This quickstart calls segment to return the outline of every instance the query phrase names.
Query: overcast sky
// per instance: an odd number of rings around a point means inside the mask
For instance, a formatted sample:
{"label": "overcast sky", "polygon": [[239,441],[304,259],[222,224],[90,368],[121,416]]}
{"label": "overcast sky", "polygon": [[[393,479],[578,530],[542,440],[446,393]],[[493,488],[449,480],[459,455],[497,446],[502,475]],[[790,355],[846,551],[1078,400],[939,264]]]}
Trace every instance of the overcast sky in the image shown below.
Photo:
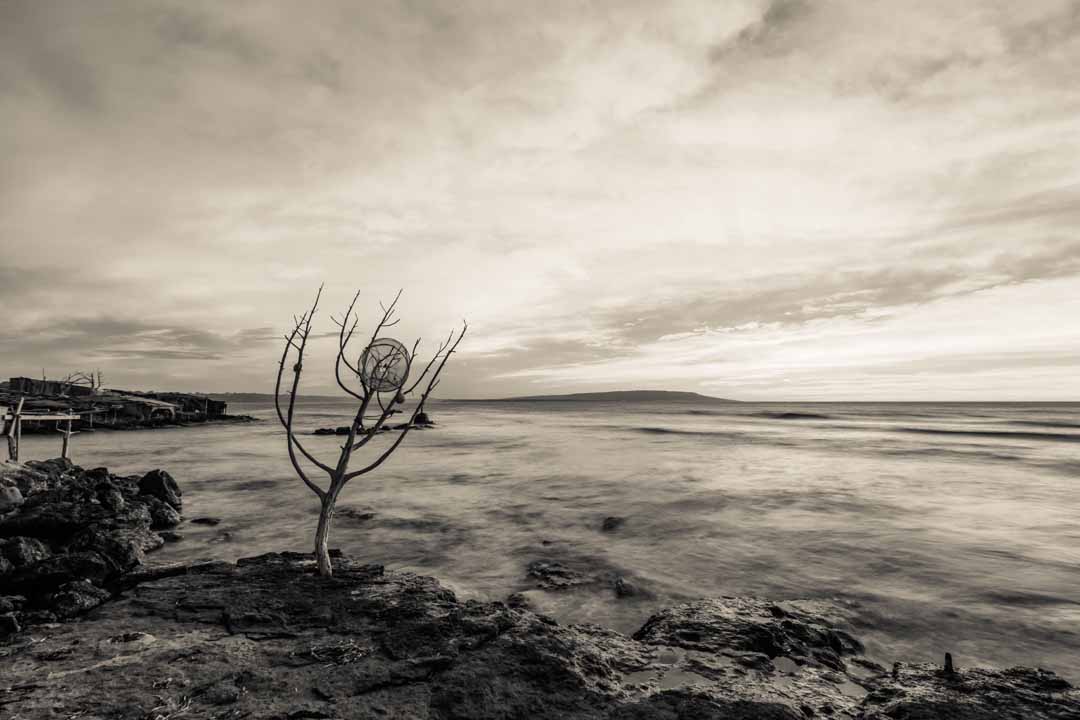
{"label": "overcast sky", "polygon": [[[101,368],[110,387],[268,392],[288,321],[327,283],[321,331],[359,287],[364,321],[377,318],[377,302],[404,288],[398,337],[435,339],[467,317],[471,332],[439,390],[444,398],[628,388],[678,389],[743,399],[1080,399],[1080,2],[1059,0],[776,0],[597,2],[77,2],[0,0],[0,376]],[[312,393],[330,390],[332,341],[321,339],[304,378]]]}

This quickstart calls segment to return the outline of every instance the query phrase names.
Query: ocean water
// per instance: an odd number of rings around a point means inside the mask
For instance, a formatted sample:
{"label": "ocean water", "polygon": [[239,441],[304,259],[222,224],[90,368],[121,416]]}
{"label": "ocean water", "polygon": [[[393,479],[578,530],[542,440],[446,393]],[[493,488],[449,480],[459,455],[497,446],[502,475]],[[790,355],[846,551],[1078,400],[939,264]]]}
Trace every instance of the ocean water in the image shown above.
{"label": "ocean water", "polygon": [[[721,595],[835,599],[874,660],[939,661],[948,650],[960,665],[1026,665],[1047,667],[1080,682],[1080,404],[765,404],[457,403],[432,403],[437,429],[412,432],[398,452],[376,472],[353,480],[341,497],[330,543],[356,557],[437,576],[462,597],[498,599],[523,590],[537,607],[564,622],[595,622],[631,633],[658,607],[691,598]],[[254,414],[265,422],[149,431],[84,433],[73,438],[74,460],[87,468],[102,465],[124,474],[162,467],[183,486],[186,518],[218,517],[219,526],[183,524],[184,539],[150,556],[155,561],[207,558],[233,559],[275,549],[308,550],[317,518],[317,500],[292,473],[282,433],[268,404],[232,404],[230,412]],[[542,558],[606,578],[597,585],[559,593],[534,590],[526,566]],[[345,425],[356,410],[347,402],[311,401],[300,408],[298,427]],[[28,436],[23,456],[41,458],[58,455],[58,437]],[[324,458],[335,459],[339,437],[308,437],[306,446]],[[610,578],[622,575],[642,592],[636,597],[616,598]],[[614,533],[600,529],[607,515],[626,518]]]}

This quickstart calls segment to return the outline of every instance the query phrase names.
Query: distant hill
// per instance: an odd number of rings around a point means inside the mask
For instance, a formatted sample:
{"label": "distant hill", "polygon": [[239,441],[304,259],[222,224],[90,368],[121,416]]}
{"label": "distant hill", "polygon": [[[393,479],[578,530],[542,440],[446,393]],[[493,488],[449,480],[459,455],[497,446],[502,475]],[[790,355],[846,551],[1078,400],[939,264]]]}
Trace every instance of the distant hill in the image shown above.
{"label": "distant hill", "polygon": [[648,390],[593,392],[515,397],[476,401],[472,402],[566,402],[570,401],[599,402],[680,402],[703,404],[733,403],[739,401],[714,397],[692,392]]}

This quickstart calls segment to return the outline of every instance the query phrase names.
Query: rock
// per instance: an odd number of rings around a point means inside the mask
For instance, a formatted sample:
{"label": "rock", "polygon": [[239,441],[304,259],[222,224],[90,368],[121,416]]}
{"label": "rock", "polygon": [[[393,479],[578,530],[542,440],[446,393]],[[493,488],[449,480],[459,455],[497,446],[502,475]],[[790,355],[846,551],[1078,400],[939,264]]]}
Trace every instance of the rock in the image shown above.
{"label": "rock", "polygon": [[0,556],[0,576],[4,576],[9,574],[14,571],[14,567],[12,563],[4,557]]}
{"label": "rock", "polygon": [[335,435],[348,435],[350,431],[350,426],[340,426],[336,428]]}
{"label": "rock", "polygon": [[16,611],[22,608],[25,604],[27,599],[23,596],[14,595],[16,596],[0,596],[0,614]]}
{"label": "rock", "polygon": [[107,510],[113,512],[119,512],[125,509],[126,503],[122,493],[114,486],[110,484],[100,484],[97,489],[97,498],[99,503]]}
{"label": "rock", "polygon": [[[779,635],[777,642],[795,642],[812,632],[780,627],[784,621],[828,630],[830,621],[801,605],[785,602],[783,618],[773,614],[767,601],[728,599],[682,605],[656,614],[639,633],[641,641],[592,625],[563,626],[520,607],[498,602],[462,601],[434,579],[336,558],[334,578],[319,578],[309,553],[275,553],[232,563],[212,563],[143,574],[144,579],[79,622],[35,631],[31,663],[22,654],[0,655],[0,678],[17,692],[4,696],[4,712],[14,717],[136,717],[175,716],[194,717],[365,718],[369,717],[491,720],[513,718],[559,718],[563,720],[801,720],[833,717],[863,720],[1028,718],[1042,720],[1080,717],[1080,695],[1052,673],[1020,668],[998,671],[959,670],[949,679],[936,666],[902,666],[894,678],[870,663],[858,676],[725,645],[725,637],[741,647],[760,625]],[[102,596],[84,584],[57,590],[75,595],[57,606],[58,613],[80,612]]]}
{"label": "rock", "polygon": [[947,674],[935,665],[899,663],[895,677],[890,674],[877,678],[864,703],[874,710],[864,716],[868,719],[900,718],[914,720],[941,718],[960,720],[992,720],[998,718],[1021,718],[1027,720],[1080,717],[1080,703],[1070,684],[1053,673],[1042,669],[1014,668],[1004,670],[966,669]]}
{"label": "rock", "polygon": [[18,487],[10,486],[0,487],[0,513],[4,513],[24,504],[23,494]]}
{"label": "rock", "polygon": [[616,596],[622,598],[635,596],[639,594],[639,591],[635,585],[620,576],[615,580],[614,588]]}
{"label": "rock", "polygon": [[560,590],[575,586],[595,582],[593,578],[568,567],[561,562],[545,560],[537,560],[530,563],[527,568],[527,574],[538,581],[537,587],[549,590]]}
{"label": "rock", "polygon": [[615,516],[609,516],[604,518],[601,525],[601,530],[605,532],[612,532],[620,528],[625,523],[626,518]]}
{"label": "rock", "polygon": [[63,500],[41,504],[30,507],[28,502],[19,512],[0,521],[0,537],[26,536],[35,537],[56,545],[61,545],[77,532],[97,521],[104,519],[109,514],[101,506]]}
{"label": "rock", "polygon": [[184,538],[183,534],[172,531],[162,531],[157,534],[162,538],[165,543],[173,543],[178,542]]}
{"label": "rock", "polygon": [[777,617],[772,610],[773,603],[752,598],[721,598],[701,600],[665,609],[652,616],[633,638],[649,644],[674,646],[698,651],[717,652],[725,649],[763,654],[771,658],[782,656],[814,657],[830,668],[844,667],[838,656],[862,652],[862,645],[846,632],[830,626],[826,619],[793,609],[784,613],[784,618]]}
{"label": "rock", "polygon": [[335,428],[318,428],[312,433],[315,435],[321,435],[319,436],[328,435],[335,435],[336,433]]}
{"label": "rock", "polygon": [[49,485],[54,486],[60,483],[68,474],[77,469],[70,459],[62,458],[54,458],[49,460],[41,461],[30,460],[25,463],[26,467],[44,474],[48,479]]}
{"label": "rock", "polygon": [[42,542],[35,538],[17,536],[0,542],[0,553],[16,568],[21,568],[29,566],[48,557],[52,554],[48,547]]}
{"label": "rock", "polygon": [[149,472],[139,480],[139,490],[141,494],[153,496],[166,503],[178,510],[182,508],[181,490],[171,475],[162,470],[158,469]]}
{"label": "rock", "polygon": [[74,550],[94,551],[107,560],[111,567],[110,575],[124,573],[145,562],[145,554],[162,546],[165,542],[159,535],[142,526],[108,529],[97,527],[87,529],[73,539],[69,547]]}
{"label": "rock", "polygon": [[10,586],[21,594],[33,596],[50,592],[69,582],[80,579],[88,579],[99,583],[115,573],[115,564],[95,551],[83,551],[51,556],[15,573],[10,581]]}
{"label": "rock", "polygon": [[191,520],[190,522],[194,524],[212,526],[217,526],[222,522],[220,518],[214,517],[199,517]]}
{"label": "rock", "polygon": [[150,527],[155,530],[175,527],[182,521],[182,517],[178,511],[170,505],[154,497],[144,496],[146,500],[146,505],[151,517]]}
{"label": "rock", "polygon": [[[26,465],[12,461],[6,461],[0,464],[0,486],[7,487],[13,487],[19,490],[24,499],[46,489],[49,485],[49,475]],[[6,453],[6,448],[0,441],[0,452]]]}
{"label": "rock", "polygon": [[74,617],[98,606],[110,598],[110,593],[96,586],[87,580],[83,579],[65,584],[49,599],[50,609],[60,618],[65,619]]}
{"label": "rock", "polygon": [[429,415],[425,412],[421,412],[416,415],[414,422],[415,425],[419,425],[430,426],[435,424]]}
{"label": "rock", "polygon": [[13,634],[20,632],[21,628],[15,613],[11,612],[0,614],[0,637]]}

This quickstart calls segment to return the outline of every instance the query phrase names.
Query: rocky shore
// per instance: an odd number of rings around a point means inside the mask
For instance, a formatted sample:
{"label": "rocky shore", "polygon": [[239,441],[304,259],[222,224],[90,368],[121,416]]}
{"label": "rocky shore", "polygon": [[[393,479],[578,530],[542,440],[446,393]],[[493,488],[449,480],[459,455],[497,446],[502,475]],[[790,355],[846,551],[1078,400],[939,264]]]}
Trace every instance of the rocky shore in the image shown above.
{"label": "rocky shore", "polygon": [[122,478],[54,462],[3,469],[0,486],[18,487],[24,501],[0,510],[4,565],[0,566],[8,634],[0,646],[0,718],[418,718],[475,720],[521,718],[716,720],[724,719],[889,718],[1080,718],[1080,694],[1050,671],[1026,668],[1000,670],[899,663],[884,668],[862,657],[862,647],[827,603],[726,597],[706,599],[659,610],[631,637],[593,625],[564,626],[530,609],[520,595],[503,602],[462,601],[432,578],[361,564],[337,555],[334,578],[318,577],[308,554],[276,553],[238,561],[146,567],[144,554],[161,543],[155,529],[179,521],[180,490],[164,472]]}

